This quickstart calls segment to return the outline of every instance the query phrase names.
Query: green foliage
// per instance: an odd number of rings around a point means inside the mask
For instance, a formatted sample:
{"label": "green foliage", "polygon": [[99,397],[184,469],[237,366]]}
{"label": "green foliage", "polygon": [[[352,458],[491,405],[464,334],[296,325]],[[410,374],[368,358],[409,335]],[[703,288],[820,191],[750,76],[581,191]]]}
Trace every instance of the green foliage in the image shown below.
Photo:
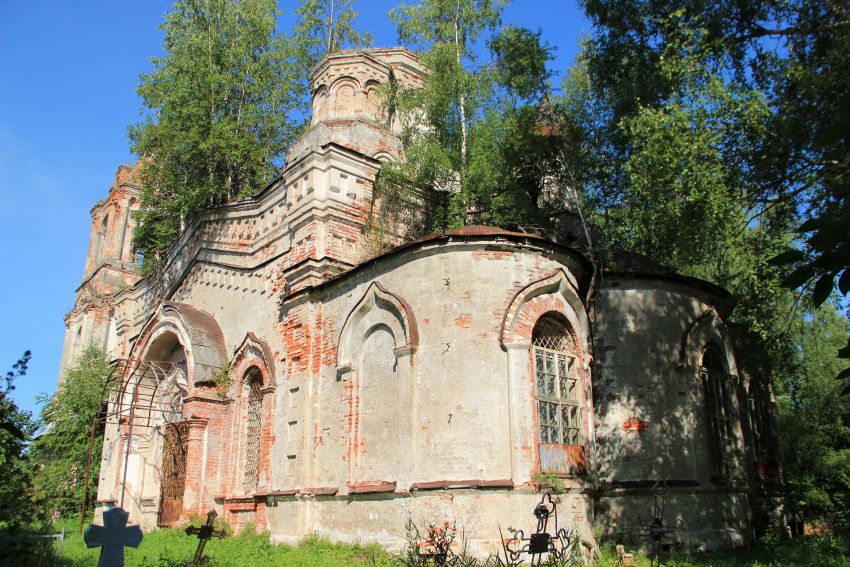
{"label": "green foliage", "polygon": [[213,379],[215,383],[217,393],[222,397],[226,396],[233,382],[233,379],[230,373],[232,369],[232,366],[230,362],[225,362],[218,370],[214,376]]}
{"label": "green foliage", "polygon": [[[735,94],[729,108],[729,122],[717,144],[725,172],[733,174],[741,205],[748,209],[747,226],[757,223],[785,245],[773,252],[778,262],[790,268],[783,281],[792,290],[804,285],[816,306],[828,298],[837,280],[841,294],[850,291],[850,248],[846,228],[850,222],[850,146],[847,135],[850,118],[850,32],[849,6],[829,0],[774,2],[720,0],[709,5],[695,0],[673,0],[649,3],[639,0],[584,0],[582,4],[596,28],[586,53],[593,90],[604,108],[593,126],[603,133],[598,149],[614,166],[598,169],[597,201],[617,204],[621,195],[631,192],[626,168],[634,147],[633,117],[680,100],[680,108],[689,111],[704,105],[700,98],[681,97],[687,79],[669,69],[689,60],[695,64],[686,75],[705,69],[728,84],[723,90]],[[701,130],[693,130],[697,142]],[[845,354],[850,357],[850,342]]]}
{"label": "green foliage", "polygon": [[21,410],[8,394],[14,389],[14,381],[26,374],[31,356],[30,350],[23,355],[4,376],[5,386],[0,392],[0,479],[0,557],[25,557],[34,556],[39,551],[40,543],[26,539],[25,532],[39,528],[45,516],[32,504],[32,468],[27,453],[27,447],[36,429],[36,424],[29,413]]}
{"label": "green foliage", "polygon": [[[418,49],[428,73],[421,88],[404,89],[397,86],[388,92],[386,105],[397,112],[404,131],[406,163],[384,163],[378,182],[378,193],[391,196],[404,206],[417,207],[424,201],[427,209],[421,232],[476,223],[493,225],[549,227],[556,212],[551,209],[552,200],[563,214],[559,174],[564,145],[563,133],[569,131],[550,97],[547,64],[554,50],[542,40],[541,33],[513,26],[501,26],[500,14],[506,1],[472,0],[459,1],[430,0],[398,7],[390,14],[397,26],[400,40]],[[476,55],[484,50],[491,60],[482,63]]]}
{"label": "green foliage", "polygon": [[276,176],[288,148],[299,133],[310,102],[308,77],[323,55],[347,47],[361,48],[372,40],[368,34],[358,34],[353,28],[353,0],[303,0],[297,9],[297,24],[290,35],[276,33],[277,3],[273,0],[178,0],[163,22],[165,56],[153,58],[154,72],[142,75],[138,91],[147,112],[144,120],[128,129],[132,151],[141,157],[142,206],[135,235],[136,247],[144,253],[143,275],[155,274],[163,259],[163,255],[198,210],[258,191]]}
{"label": "green foliage", "polygon": [[561,478],[555,474],[551,473],[536,472],[532,477],[532,481],[539,492],[549,492],[557,495],[565,493],[565,487]]}
{"label": "green foliage", "polygon": [[[680,273],[710,280],[730,290],[732,313],[727,320],[736,338],[739,367],[756,380],[781,381],[794,355],[787,324],[793,315],[794,295],[781,286],[783,272],[769,261],[789,245],[791,222],[788,210],[781,207],[768,208],[753,196],[761,190],[745,157],[759,151],[772,112],[763,92],[730,76],[711,55],[706,31],[695,27],[681,10],[659,16],[667,33],[665,45],[658,47],[651,77],[665,85],[664,93],[629,106],[617,98],[634,95],[600,87],[599,44],[589,43],[566,80],[561,105],[582,133],[574,137],[576,150],[566,169],[580,188],[585,211],[598,232],[599,244],[641,253]],[[617,117],[622,107],[628,106],[630,113]]]}
{"label": "green foliage", "polygon": [[205,206],[221,204],[231,198],[261,189],[275,174],[284,153],[296,134],[296,124],[289,114],[298,106],[297,89],[292,88],[302,75],[295,66],[298,58],[293,45],[274,33],[278,11],[274,0],[178,0],[165,20],[164,56],[153,58],[154,72],[142,75],[138,91],[148,112],[144,120],[128,129],[132,151],[142,157],[141,183],[143,191],[140,224],[135,236],[137,247],[144,252],[146,262],[159,262],[163,251],[174,241],[191,215]]}
{"label": "green foliage", "polygon": [[[842,389],[811,367],[828,368],[818,352],[799,342],[792,329],[808,325],[792,290],[803,287],[816,307],[830,298],[836,279],[841,294],[850,291],[848,235],[850,152],[847,142],[850,76],[848,6],[820,0],[812,2],[700,2],[681,0],[649,3],[638,0],[583,0],[583,6],[596,27],[566,90],[566,106],[582,128],[576,164],[587,208],[605,243],[642,253],[680,272],[717,282],[732,292],[730,324],[736,339],[739,368],[755,380],[771,382],[791,395],[783,401],[782,435],[787,479],[800,509],[808,518],[824,517],[846,526],[846,471],[832,459],[847,461],[845,433],[836,428],[835,417],[847,421],[847,406],[836,402],[826,414],[814,400],[839,397]],[[838,352],[850,357],[847,333],[835,333],[827,357]],[[850,372],[840,364],[831,370],[849,378]]]}
{"label": "green foliage", "polygon": [[[842,567],[850,566],[848,555],[850,544],[846,539],[830,537],[813,537],[797,539],[767,542],[754,548],[702,554],[680,554],[664,555],[663,564],[672,567],[805,567],[809,566]],[[612,543],[600,547],[600,556],[594,564],[597,567],[618,567],[617,557]],[[636,558],[640,567],[649,567],[651,561],[644,553],[636,553]],[[627,546],[627,552],[635,551],[634,547]]]}
{"label": "green foliage", "polygon": [[[113,369],[104,350],[92,345],[82,351],[70,369],[66,370],[64,379],[53,396],[42,401],[46,402],[42,410],[41,420],[46,426],[45,431],[32,445],[31,458],[36,467],[34,483],[36,501],[43,510],[51,515],[70,515],[79,512],[86,489],[85,485],[88,457],[93,423],[101,408],[101,398]],[[98,427],[92,448],[91,473],[89,477],[87,509],[92,510],[96,494],[102,444],[102,427]]]}
{"label": "green foliage", "polygon": [[[320,538],[308,537],[298,546],[270,545],[267,534],[256,534],[243,530],[240,534],[220,540],[214,539],[206,546],[205,554],[210,558],[209,567],[223,567],[249,565],[292,567],[309,566],[313,567],[354,566],[391,567],[407,565],[406,554],[394,557],[375,544],[359,545],[334,544]],[[813,565],[828,567],[850,567],[850,541],[834,537],[817,537],[786,541],[776,541],[746,550],[739,549],[718,553],[693,555],[679,554],[670,557],[666,564],[672,567],[805,567]],[[184,565],[195,551],[198,539],[188,537],[180,528],[155,530],[146,532],[142,543],[138,549],[127,548],[125,564],[129,567],[157,565],[164,566]],[[77,521],[68,519],[54,526],[54,532],[65,526],[66,537],[63,566],[80,567],[92,565],[98,556],[98,549],[88,549],[76,530]],[[613,546],[603,545],[595,565],[602,567],[613,567],[617,564]],[[649,559],[638,552],[637,557],[641,567],[648,567]],[[471,559],[460,565],[476,565]],[[415,536],[412,540],[419,542],[424,540]]]}
{"label": "green foliage", "polygon": [[0,530],[16,529],[27,525],[32,521],[33,509],[29,502],[31,495],[31,473],[26,453],[27,445],[36,429],[34,421],[29,413],[21,410],[8,394],[14,389],[14,381],[26,374],[31,356],[30,351],[26,351],[5,376],[5,389],[0,392],[0,476],[3,480],[0,484]]}
{"label": "green foliage", "polygon": [[850,338],[850,324],[827,303],[798,324],[797,339],[799,346],[799,372],[786,386],[784,395],[779,398],[779,420],[783,458],[791,502],[795,512],[809,522],[827,524],[850,533],[850,421],[846,420],[850,412],[850,399],[839,395],[842,385],[835,375],[850,367],[850,362],[835,357],[835,352]]}
{"label": "green foliage", "polygon": [[373,41],[370,33],[358,33],[353,26],[357,15],[354,9],[354,0],[302,0],[297,10],[297,22],[292,34],[292,40],[297,47],[298,64],[297,71],[302,74],[297,86],[301,88],[304,94],[302,111],[306,114],[309,109],[310,101],[308,80],[311,72],[325,55],[345,49],[359,49],[369,47]]}

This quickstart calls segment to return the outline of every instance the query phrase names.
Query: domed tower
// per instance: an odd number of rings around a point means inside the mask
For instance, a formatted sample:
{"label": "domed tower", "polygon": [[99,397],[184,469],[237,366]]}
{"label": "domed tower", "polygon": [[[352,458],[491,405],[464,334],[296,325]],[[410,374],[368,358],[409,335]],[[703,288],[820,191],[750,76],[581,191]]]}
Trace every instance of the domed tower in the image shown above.
{"label": "domed tower", "polygon": [[133,244],[133,212],[140,207],[140,193],[134,178],[136,166],[124,164],[119,167],[107,197],[94,205],[91,210],[92,222],[90,242],[82,282],[77,290],[74,307],[65,317],[66,332],[59,379],[61,384],[66,369],[72,366],[79,353],[89,345],[101,347],[111,356],[120,356],[120,352],[115,352],[113,322],[114,306],[113,297],[115,293],[136,283],[139,279],[138,260]]}

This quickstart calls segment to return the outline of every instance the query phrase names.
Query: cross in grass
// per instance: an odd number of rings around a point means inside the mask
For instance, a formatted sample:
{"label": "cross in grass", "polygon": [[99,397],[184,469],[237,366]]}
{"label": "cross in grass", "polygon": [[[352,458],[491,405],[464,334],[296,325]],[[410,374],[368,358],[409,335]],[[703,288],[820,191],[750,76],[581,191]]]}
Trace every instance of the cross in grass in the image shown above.
{"label": "cross in grass", "polygon": [[207,520],[205,524],[199,527],[190,526],[185,529],[186,535],[198,535],[199,541],[197,549],[193,559],[187,566],[193,567],[201,565],[203,558],[203,552],[206,542],[213,537],[223,538],[227,534],[222,530],[214,530],[213,525],[214,521],[217,516],[217,512],[213,510],[207,513]]}
{"label": "cross in grass", "polygon": [[122,508],[116,507],[108,509],[103,512],[103,526],[91,525],[87,528],[84,534],[84,540],[89,548],[101,547],[101,550],[98,567],[124,567],[124,546],[138,548],[143,538],[142,531],[138,525],[127,526],[129,513]]}

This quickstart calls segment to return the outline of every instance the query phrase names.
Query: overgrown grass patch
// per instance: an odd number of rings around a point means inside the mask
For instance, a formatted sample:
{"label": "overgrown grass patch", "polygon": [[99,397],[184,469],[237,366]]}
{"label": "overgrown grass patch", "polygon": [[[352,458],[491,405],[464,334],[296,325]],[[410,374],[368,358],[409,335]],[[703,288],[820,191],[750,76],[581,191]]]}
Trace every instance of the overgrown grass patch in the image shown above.
{"label": "overgrown grass patch", "polygon": [[[267,534],[258,534],[249,529],[240,534],[219,540],[215,538],[207,543],[204,553],[211,560],[206,565],[211,567],[262,566],[305,567],[367,566],[386,567],[394,565],[389,554],[377,545],[353,545],[335,544],[319,538],[308,537],[299,546],[271,545]],[[185,565],[194,555],[198,542],[197,537],[187,536],[181,528],[153,530],[145,533],[142,543],[138,549],[127,548],[124,564],[128,567],[176,567]],[[60,564],[64,567],[89,567],[96,565],[100,549],[88,549],[78,532],[78,524],[68,521],[60,524],[59,529],[64,525],[66,532],[64,556]]]}
{"label": "overgrown grass patch", "polygon": [[[737,549],[714,553],[698,554],[673,554],[664,556],[662,563],[668,567],[850,567],[850,540],[831,536],[822,536],[782,540],[767,539],[754,548],[748,549]],[[607,545],[602,547],[597,567],[617,567],[616,555],[612,546]],[[649,567],[650,563],[648,556],[644,554],[635,554],[640,567]]]}

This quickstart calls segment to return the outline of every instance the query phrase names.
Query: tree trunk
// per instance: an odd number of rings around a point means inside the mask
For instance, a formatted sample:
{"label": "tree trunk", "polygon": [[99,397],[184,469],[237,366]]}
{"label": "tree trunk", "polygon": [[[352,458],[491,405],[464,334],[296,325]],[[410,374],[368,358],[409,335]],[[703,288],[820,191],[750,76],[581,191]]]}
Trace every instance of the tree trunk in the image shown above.
{"label": "tree trunk", "polygon": [[[460,124],[461,128],[461,169],[464,170],[467,162],[467,138],[466,109],[465,94],[461,88],[459,95]],[[456,58],[459,70],[462,71],[461,50],[460,44],[459,21],[458,23],[460,8],[458,4],[456,11],[454,22],[455,34]]]}

